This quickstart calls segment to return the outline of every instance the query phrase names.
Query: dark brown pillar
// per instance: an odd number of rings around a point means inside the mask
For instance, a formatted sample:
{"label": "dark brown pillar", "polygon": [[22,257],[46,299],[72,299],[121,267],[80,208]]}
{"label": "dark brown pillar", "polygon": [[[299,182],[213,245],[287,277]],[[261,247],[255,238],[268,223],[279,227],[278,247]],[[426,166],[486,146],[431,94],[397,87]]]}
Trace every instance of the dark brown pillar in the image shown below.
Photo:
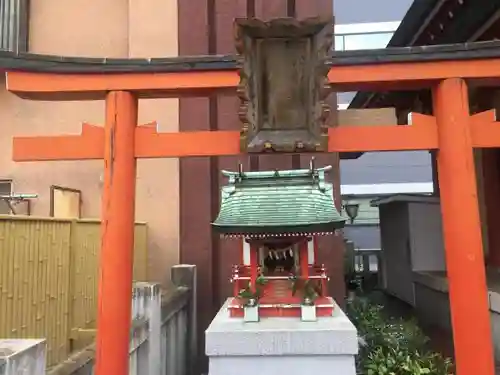
{"label": "dark brown pillar", "polygon": [[[213,281],[214,257],[212,235],[210,224],[213,208],[211,199],[214,180],[211,166],[213,163],[211,158],[182,158],[180,162],[180,262],[197,265],[198,351],[202,359],[204,351],[204,332],[213,317],[214,309],[213,293],[214,289]],[[201,55],[209,53],[210,21],[212,1],[178,1],[179,18],[179,55]],[[196,130],[210,130],[209,99],[205,98],[186,98],[180,99],[179,119],[179,131]]]}
{"label": "dark brown pillar", "polygon": [[[292,168],[292,156],[279,156],[251,157],[192,158],[180,160],[180,262],[198,265],[198,332],[200,353],[204,353],[204,332],[222,302],[231,292],[229,281],[231,263],[238,263],[241,256],[239,242],[232,240],[220,239],[212,233],[210,223],[214,219],[218,209],[219,199],[219,189],[223,181],[220,176],[220,169],[236,169],[240,161],[246,170],[253,169],[257,170]],[[179,55],[192,55],[224,53],[234,53],[234,38],[232,28],[234,17],[256,17],[268,19],[290,15],[296,15],[300,18],[333,13],[332,0],[200,0],[198,1],[179,1]],[[180,99],[180,131],[193,130],[238,130],[241,125],[237,117],[237,98],[230,95],[208,98]],[[341,248],[341,240],[332,238],[321,241],[319,257],[330,269],[332,289],[336,298],[343,296],[343,286]],[[338,165],[338,159],[334,154],[322,156],[317,165],[326,164]],[[304,166],[309,164],[310,156],[301,157]],[[337,199],[341,191],[337,190]]]}
{"label": "dark brown pillar", "polygon": [[[215,51],[219,54],[235,54],[234,44],[233,23],[235,18],[253,16],[248,14],[247,0],[215,0],[216,22]],[[217,285],[217,306],[220,306],[226,298],[232,295],[232,286],[229,282],[231,275],[231,264],[238,264],[241,260],[241,239],[229,239],[217,237],[217,271],[215,284]],[[239,100],[236,96],[225,95],[217,97],[217,125],[219,130],[239,130],[241,125],[238,118],[237,111]],[[222,169],[231,170],[237,170],[239,162],[243,164],[244,170],[249,170],[248,160],[248,156],[240,156],[236,157],[219,157],[216,170],[218,185],[217,189],[227,183],[227,178],[223,178],[220,172]],[[214,204],[219,205],[219,192],[218,190],[213,193]]]}
{"label": "dark brown pillar", "polygon": [[[488,257],[488,266],[496,269],[500,269],[500,231],[496,230],[500,220],[500,148],[494,148],[492,149],[482,149],[482,162],[484,198],[484,204],[486,212],[488,248],[489,252]],[[498,111],[500,108],[500,93],[497,89],[494,92],[481,90],[482,95],[477,98],[480,110],[486,110],[492,108]]]}
{"label": "dark brown pillar", "polygon": [[[344,243],[342,238],[330,236],[324,237],[319,236],[318,239],[318,258],[320,262],[325,264],[330,277],[329,288],[333,297],[340,303],[342,303],[345,293],[343,273],[343,249]],[[333,7],[333,1],[329,0],[295,0],[295,16],[300,19],[310,17],[330,15],[330,19],[334,22]],[[334,183],[335,204],[339,210],[341,206],[340,181],[340,165],[339,154],[316,154],[316,166],[332,165],[333,169],[328,176],[329,181]],[[337,103],[336,94],[332,93],[328,99],[328,103],[331,108],[331,115],[327,122],[330,127],[337,126]],[[300,162],[302,168],[307,167],[312,155],[300,155]]]}
{"label": "dark brown pillar", "polygon": [[[255,17],[264,20],[289,16],[293,16],[287,6],[289,2],[288,0],[253,0],[255,4]],[[288,169],[292,169],[292,160],[293,156],[287,155],[266,155],[262,156],[259,156],[259,170]]]}
{"label": "dark brown pillar", "polygon": [[500,162],[500,154],[498,149],[482,149],[482,168],[484,172],[483,176],[484,199],[485,203],[487,226],[488,246],[489,250],[488,259],[488,265],[496,269],[500,269],[500,233],[497,228],[497,225],[500,221]]}

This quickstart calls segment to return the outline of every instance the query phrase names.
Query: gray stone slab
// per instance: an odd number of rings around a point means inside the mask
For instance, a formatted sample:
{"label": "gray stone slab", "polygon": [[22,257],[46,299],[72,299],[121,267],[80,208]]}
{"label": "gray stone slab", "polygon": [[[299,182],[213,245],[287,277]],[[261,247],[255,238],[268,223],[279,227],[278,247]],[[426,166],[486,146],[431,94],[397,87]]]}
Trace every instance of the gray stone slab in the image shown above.
{"label": "gray stone slab", "polygon": [[258,322],[252,323],[244,322],[242,318],[230,318],[227,307],[230,300],[228,299],[206,331],[206,353],[209,358],[209,375],[233,375],[237,373],[241,375],[274,375],[285,372],[289,375],[302,375],[306,372],[310,374],[327,372],[337,375],[355,375],[355,355],[358,351],[357,333],[354,326],[339,307],[335,303],[335,308],[331,317],[323,317],[313,322],[304,322],[297,318],[263,318]]}
{"label": "gray stone slab", "polygon": [[344,375],[355,375],[355,365],[353,356],[276,356],[274,357],[220,357],[210,358],[209,367],[209,375],[277,375],[284,374],[288,375],[321,374]]}
{"label": "gray stone slab", "polygon": [[318,356],[341,355],[354,356],[358,350],[357,333],[355,328],[340,308],[336,304],[332,317],[319,318],[314,322],[303,322],[298,318],[262,318],[260,322],[252,323],[245,322],[240,318],[231,318],[227,308],[229,299],[220,310],[206,331],[206,355],[210,357],[227,356],[274,356],[313,355]]}

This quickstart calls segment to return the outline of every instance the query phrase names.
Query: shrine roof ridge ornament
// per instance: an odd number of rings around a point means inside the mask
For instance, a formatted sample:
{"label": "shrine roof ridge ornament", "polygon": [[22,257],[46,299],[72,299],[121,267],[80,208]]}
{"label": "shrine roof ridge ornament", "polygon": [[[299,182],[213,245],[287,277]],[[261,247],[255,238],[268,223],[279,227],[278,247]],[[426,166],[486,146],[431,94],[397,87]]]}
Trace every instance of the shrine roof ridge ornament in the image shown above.
{"label": "shrine roof ridge ornament", "polygon": [[[104,58],[46,55],[27,53],[16,53],[8,51],[0,51],[0,70],[70,74],[115,73],[138,73],[202,71],[233,70],[237,69],[237,57],[232,55],[211,55],[156,58]],[[459,60],[466,60],[500,58],[500,41],[485,41],[460,44],[386,48],[382,49],[332,52],[331,57],[327,63],[331,66],[360,65],[367,64]]]}
{"label": "shrine roof ridge ornament", "polygon": [[308,177],[312,175],[318,175],[321,173],[327,172],[331,170],[333,166],[329,165],[324,167],[311,169],[282,170],[264,171],[258,171],[236,172],[224,170],[221,171],[222,175],[226,177],[236,177],[251,179],[280,178],[293,177]]}

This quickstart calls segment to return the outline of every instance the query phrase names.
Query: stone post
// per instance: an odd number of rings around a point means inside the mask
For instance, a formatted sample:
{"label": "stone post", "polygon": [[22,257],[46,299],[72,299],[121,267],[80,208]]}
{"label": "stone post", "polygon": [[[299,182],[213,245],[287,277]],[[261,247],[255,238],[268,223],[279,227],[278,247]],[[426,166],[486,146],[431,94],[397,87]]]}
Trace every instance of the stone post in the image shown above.
{"label": "stone post", "polygon": [[197,372],[198,351],[197,346],[197,305],[196,307],[197,290],[196,265],[179,264],[172,267],[171,270],[171,280],[173,284],[179,287],[186,287],[191,290],[191,294],[188,309],[188,320],[187,324],[188,330],[186,365],[187,375],[195,375]]}
{"label": "stone post", "polygon": [[132,308],[132,319],[144,318],[148,320],[148,339],[147,354],[145,358],[139,358],[140,362],[139,368],[147,375],[161,375],[161,360],[162,356],[161,349],[161,290],[159,284],[155,284],[143,282],[138,282],[134,284]]}
{"label": "stone post", "polygon": [[0,339],[0,374],[5,375],[27,374],[32,375],[44,375],[46,372],[46,341],[43,339]]}

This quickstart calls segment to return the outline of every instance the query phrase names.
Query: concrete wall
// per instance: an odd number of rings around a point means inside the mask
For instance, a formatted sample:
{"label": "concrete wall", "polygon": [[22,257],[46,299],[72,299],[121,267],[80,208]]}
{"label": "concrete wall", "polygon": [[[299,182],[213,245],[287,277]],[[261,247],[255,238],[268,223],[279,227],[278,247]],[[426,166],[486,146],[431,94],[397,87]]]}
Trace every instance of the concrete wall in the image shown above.
{"label": "concrete wall", "polygon": [[430,287],[420,282],[414,282],[415,294],[415,309],[418,317],[423,323],[436,326],[449,332],[452,331],[448,293]]}
{"label": "concrete wall", "polygon": [[381,233],[382,261],[382,284],[387,292],[412,305],[414,301],[411,266],[410,237],[409,230],[408,205],[401,202],[397,202],[380,206]]}
{"label": "concrete wall", "polygon": [[384,286],[388,292],[413,305],[415,297],[413,283],[414,279],[413,273],[417,271],[424,272],[438,272],[445,273],[446,269],[443,244],[439,199],[432,197],[414,197],[394,196],[381,201],[380,208],[383,269]]}
{"label": "concrete wall", "polygon": [[[32,0],[30,12],[30,52],[47,54],[99,57],[153,57],[178,55],[177,0],[148,0],[134,1],[112,0],[103,1],[95,0]],[[40,197],[33,202],[32,215],[49,216],[50,184],[82,190],[82,217],[100,217],[101,178],[103,167],[102,161],[15,163],[11,161],[12,136],[34,135],[79,134],[83,121],[95,124],[104,124],[104,102],[34,102],[20,99],[1,89],[0,94],[0,121],[2,125],[0,136],[0,179],[12,179],[15,192],[36,193]],[[179,174],[178,160],[138,160],[136,219],[149,223],[150,276],[157,281],[164,281],[165,271],[170,265],[178,262],[179,242]],[[178,99],[140,101],[139,123],[158,121],[161,131],[178,131]]]}
{"label": "concrete wall", "polygon": [[[414,273],[415,299],[415,308],[419,319],[424,323],[438,327],[452,334],[452,327],[449,296],[448,289],[448,281],[444,275],[435,275],[427,273]],[[492,280],[488,278],[489,289],[488,294],[491,326],[495,359],[497,366],[500,362],[500,306],[498,302],[500,299],[500,294],[496,291],[492,290],[491,284]]]}
{"label": "concrete wall", "polygon": [[411,265],[413,271],[445,271],[446,267],[443,242],[441,214],[439,202],[427,202],[425,203],[409,203],[409,220],[411,248]]}

